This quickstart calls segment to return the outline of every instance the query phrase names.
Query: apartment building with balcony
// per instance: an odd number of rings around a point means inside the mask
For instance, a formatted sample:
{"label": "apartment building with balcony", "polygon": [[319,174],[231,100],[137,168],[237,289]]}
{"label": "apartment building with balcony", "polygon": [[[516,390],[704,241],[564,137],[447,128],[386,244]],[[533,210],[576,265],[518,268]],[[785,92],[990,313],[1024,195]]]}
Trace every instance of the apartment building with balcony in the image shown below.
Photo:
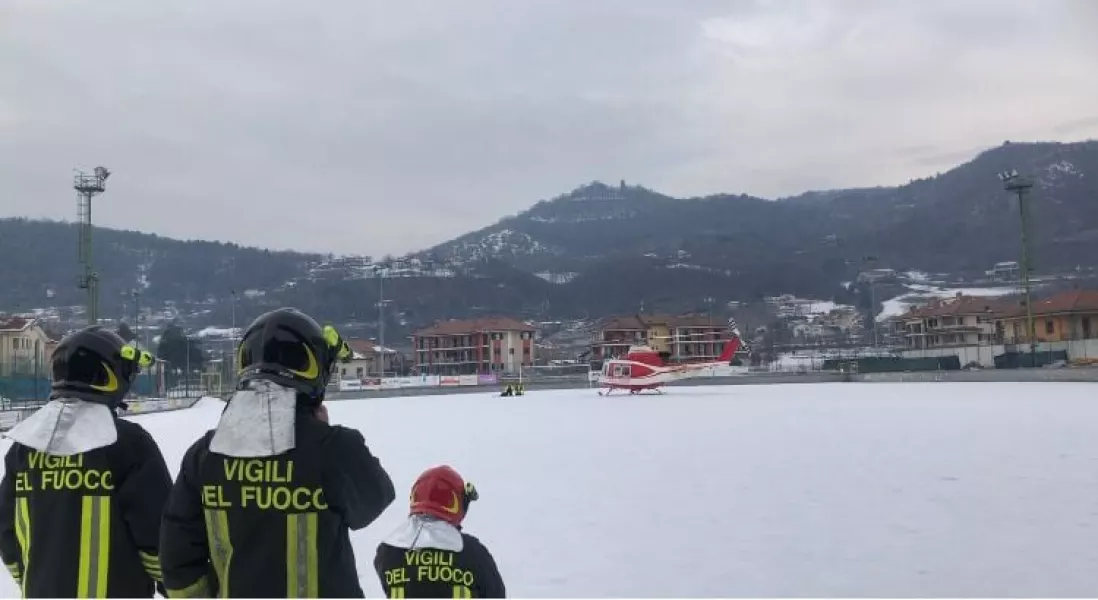
{"label": "apartment building with balcony", "polygon": [[1010,304],[998,298],[965,296],[959,293],[953,298],[936,300],[921,308],[915,309],[895,318],[894,330],[902,340],[905,349],[919,350],[946,347],[983,345],[1001,343],[1002,334],[997,325],[1000,311]]}
{"label": "apartment building with balcony", "polygon": [[418,373],[436,375],[489,374],[512,374],[534,364],[536,328],[516,319],[508,317],[491,317],[478,319],[446,321],[416,332],[413,336],[413,359]]}
{"label": "apartment building with balcony", "polygon": [[661,353],[665,353],[671,361],[684,362],[716,360],[723,349],[727,327],[721,320],[703,315],[633,315],[614,317],[605,320],[595,329],[590,347],[592,361],[625,356],[632,345],[646,345]]}

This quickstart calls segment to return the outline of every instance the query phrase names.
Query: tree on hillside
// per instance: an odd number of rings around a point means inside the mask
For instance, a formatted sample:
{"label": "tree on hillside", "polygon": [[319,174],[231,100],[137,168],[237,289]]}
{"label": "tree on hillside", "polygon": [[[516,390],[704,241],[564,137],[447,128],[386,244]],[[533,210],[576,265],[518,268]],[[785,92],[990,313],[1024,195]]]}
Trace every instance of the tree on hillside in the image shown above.
{"label": "tree on hillside", "polygon": [[[187,337],[182,328],[173,322],[165,330],[161,336],[157,349],[157,358],[168,363],[167,377],[169,386],[174,385],[179,378],[176,371],[185,371],[189,368],[191,374],[202,371],[205,357],[200,344],[197,340]],[[195,379],[192,374],[191,380]]]}

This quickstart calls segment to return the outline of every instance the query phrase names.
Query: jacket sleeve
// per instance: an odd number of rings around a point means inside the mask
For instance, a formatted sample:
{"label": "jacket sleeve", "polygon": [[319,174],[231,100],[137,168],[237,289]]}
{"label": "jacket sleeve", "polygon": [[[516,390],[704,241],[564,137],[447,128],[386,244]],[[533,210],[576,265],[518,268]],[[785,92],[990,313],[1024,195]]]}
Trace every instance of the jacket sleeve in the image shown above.
{"label": "jacket sleeve", "polygon": [[160,526],[159,546],[164,585],[169,598],[213,597],[216,592],[217,581],[212,578],[205,520],[200,493],[193,480],[198,472],[200,454],[204,445],[205,437],[193,444],[183,458],[178,476],[172,487]]}
{"label": "jacket sleeve", "polygon": [[161,519],[172,485],[171,476],[159,447],[148,432],[135,423],[123,430],[130,439],[121,448],[124,453],[122,460],[126,462],[124,476],[119,478],[119,485],[115,492],[115,497],[132,538],[137,548],[142,565],[150,577],[159,584],[163,583],[159,554],[159,540]]}
{"label": "jacket sleeve", "polygon": [[377,458],[372,455],[361,433],[356,430],[340,426],[333,426],[333,437],[327,449],[331,458],[324,479],[325,497],[330,507],[342,516],[350,529],[357,530],[364,528],[378,518],[381,514],[395,499],[395,490],[392,480]]}
{"label": "jacket sleeve", "polygon": [[15,479],[17,471],[16,459],[17,447],[14,443],[5,456],[4,462],[5,468],[2,480],[0,480],[0,556],[17,584],[21,584],[23,566],[22,553],[15,529],[15,507],[16,503],[15,488]]}
{"label": "jacket sleeve", "polygon": [[502,576],[492,555],[485,545],[473,536],[466,534],[466,542],[473,542],[469,545],[476,549],[476,563],[479,567],[476,574],[477,586],[480,590],[482,598],[506,598],[506,591]]}

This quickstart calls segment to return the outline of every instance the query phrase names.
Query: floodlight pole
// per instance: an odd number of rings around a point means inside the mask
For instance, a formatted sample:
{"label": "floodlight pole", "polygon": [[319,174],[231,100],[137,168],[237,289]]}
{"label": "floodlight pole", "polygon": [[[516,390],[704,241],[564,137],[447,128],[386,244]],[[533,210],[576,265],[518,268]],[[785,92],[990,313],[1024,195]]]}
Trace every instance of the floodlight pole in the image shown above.
{"label": "floodlight pole", "polygon": [[379,380],[384,378],[385,360],[384,333],[384,328],[385,324],[384,319],[384,275],[379,269],[378,274],[379,299],[378,304],[378,342],[376,355],[378,362],[378,374]]}
{"label": "floodlight pole", "polygon": [[92,197],[105,191],[105,181],[111,173],[104,167],[96,167],[93,174],[89,175],[81,171],[76,172],[73,185],[78,194],[79,244],[79,260],[83,268],[83,274],[78,277],[78,288],[87,290],[86,310],[88,326],[97,324],[99,307],[98,294],[98,275],[94,269],[92,259]]}
{"label": "floodlight pole", "polygon": [[1018,175],[1016,171],[1011,171],[1010,173],[1001,175],[1006,190],[1015,193],[1018,198],[1020,221],[1021,251],[1021,274],[1026,308],[1027,332],[1032,362],[1031,366],[1036,366],[1036,359],[1037,345],[1032,305],[1029,256],[1029,223],[1028,194],[1034,184],[1029,177]]}
{"label": "floodlight pole", "polygon": [[[870,313],[874,348],[878,347],[878,333],[876,313],[875,288],[876,274],[870,273],[869,278],[869,284],[871,296],[871,302]],[[864,265],[868,264],[875,270],[878,259],[874,256],[864,256],[862,260]]]}

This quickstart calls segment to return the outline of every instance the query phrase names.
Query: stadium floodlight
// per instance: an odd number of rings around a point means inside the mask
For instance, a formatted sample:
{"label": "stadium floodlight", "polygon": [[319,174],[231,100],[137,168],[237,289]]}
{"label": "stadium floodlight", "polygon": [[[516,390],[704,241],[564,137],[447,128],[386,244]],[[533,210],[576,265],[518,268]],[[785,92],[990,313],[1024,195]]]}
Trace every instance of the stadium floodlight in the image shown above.
{"label": "stadium floodlight", "polygon": [[1029,223],[1029,209],[1028,205],[1029,191],[1034,187],[1034,182],[1030,177],[1019,175],[1017,169],[1012,169],[999,174],[999,178],[1004,184],[1004,189],[1017,195],[1018,199],[1020,215],[1020,231],[1022,252],[1020,268],[1026,308],[1027,334],[1033,366],[1036,366],[1036,355],[1037,345],[1032,307],[1030,274]]}

